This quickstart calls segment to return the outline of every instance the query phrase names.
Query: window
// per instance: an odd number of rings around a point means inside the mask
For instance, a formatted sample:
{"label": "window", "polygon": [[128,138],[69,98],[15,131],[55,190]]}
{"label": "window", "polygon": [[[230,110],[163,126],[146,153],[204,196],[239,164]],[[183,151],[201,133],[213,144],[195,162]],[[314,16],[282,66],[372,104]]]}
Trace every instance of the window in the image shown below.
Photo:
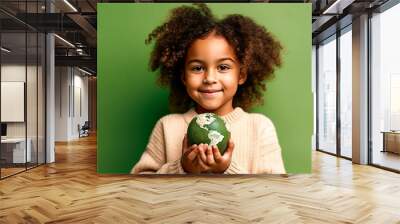
{"label": "window", "polygon": [[318,50],[318,113],[318,149],[328,152],[336,154],[336,36],[333,36],[325,42],[319,45]]}
{"label": "window", "polygon": [[340,154],[345,157],[352,158],[352,36],[351,25],[343,30],[340,39],[340,123],[341,121],[340,130],[340,144],[341,142],[340,150]]}
{"label": "window", "polygon": [[372,67],[371,76],[371,117],[372,153],[371,155],[373,164],[397,170],[400,170],[400,76],[400,66],[398,53],[400,52],[400,34],[397,27],[400,21],[400,6],[399,4],[379,14],[374,14],[371,20],[371,63]]}

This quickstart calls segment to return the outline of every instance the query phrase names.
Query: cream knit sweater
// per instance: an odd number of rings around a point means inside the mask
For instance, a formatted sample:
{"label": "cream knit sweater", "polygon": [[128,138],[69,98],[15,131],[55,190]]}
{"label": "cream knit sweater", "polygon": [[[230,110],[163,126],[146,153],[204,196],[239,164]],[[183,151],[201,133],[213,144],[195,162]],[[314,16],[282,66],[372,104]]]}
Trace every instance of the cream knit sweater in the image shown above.
{"label": "cream knit sweater", "polygon": [[[231,137],[235,145],[233,152],[231,164],[225,172],[227,174],[282,174],[286,173],[281,154],[281,149],[274,126],[270,119],[261,114],[244,112],[240,107],[236,107],[233,111],[226,115],[221,117],[225,120],[228,128],[231,132]],[[148,144],[138,163],[132,168],[131,173],[136,174],[154,173],[161,174],[185,174],[180,161],[182,153],[182,142],[189,123],[193,117],[197,114],[193,108],[184,114],[172,114],[162,117],[156,124],[153,130]]]}

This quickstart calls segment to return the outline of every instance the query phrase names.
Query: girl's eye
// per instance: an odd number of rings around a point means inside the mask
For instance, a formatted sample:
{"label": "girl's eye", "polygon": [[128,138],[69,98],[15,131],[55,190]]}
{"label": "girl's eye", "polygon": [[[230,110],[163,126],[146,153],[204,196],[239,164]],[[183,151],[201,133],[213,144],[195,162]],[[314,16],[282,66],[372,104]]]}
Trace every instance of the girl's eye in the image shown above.
{"label": "girl's eye", "polygon": [[200,72],[205,69],[201,66],[193,66],[192,68],[191,66],[191,71],[196,72]]}
{"label": "girl's eye", "polygon": [[230,66],[225,64],[220,65],[218,66],[218,70],[224,72],[228,71],[230,68]]}

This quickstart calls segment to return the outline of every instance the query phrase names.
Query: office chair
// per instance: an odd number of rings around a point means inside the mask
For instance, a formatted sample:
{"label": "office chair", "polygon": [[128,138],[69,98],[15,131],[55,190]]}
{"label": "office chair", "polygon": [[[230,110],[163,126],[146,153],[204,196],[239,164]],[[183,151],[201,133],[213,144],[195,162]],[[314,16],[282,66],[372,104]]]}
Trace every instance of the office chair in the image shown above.
{"label": "office chair", "polygon": [[89,121],[85,121],[84,125],[80,127],[80,125],[78,124],[79,138],[82,137],[87,137],[89,135],[88,132],[90,128]]}

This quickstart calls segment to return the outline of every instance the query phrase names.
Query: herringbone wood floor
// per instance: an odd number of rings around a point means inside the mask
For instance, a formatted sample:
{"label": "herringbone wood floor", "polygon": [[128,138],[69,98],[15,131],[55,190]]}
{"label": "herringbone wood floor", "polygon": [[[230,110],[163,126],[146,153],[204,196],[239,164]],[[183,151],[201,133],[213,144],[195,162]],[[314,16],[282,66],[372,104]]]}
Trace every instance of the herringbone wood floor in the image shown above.
{"label": "herringbone wood floor", "polygon": [[313,153],[313,175],[289,175],[289,177],[271,176],[212,177],[134,177],[126,175],[96,175],[96,139],[92,137],[66,144],[56,144],[56,163],[40,167],[0,181],[0,223],[179,223],[375,223],[400,223],[400,175],[368,166],[353,165],[351,162],[318,152]]}

